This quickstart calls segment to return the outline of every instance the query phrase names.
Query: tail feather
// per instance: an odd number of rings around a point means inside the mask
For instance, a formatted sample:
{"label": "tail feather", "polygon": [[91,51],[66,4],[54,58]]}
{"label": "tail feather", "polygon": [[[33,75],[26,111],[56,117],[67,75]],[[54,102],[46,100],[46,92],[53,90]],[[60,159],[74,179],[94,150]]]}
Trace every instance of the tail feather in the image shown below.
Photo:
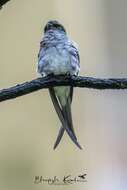
{"label": "tail feather", "polygon": [[71,107],[69,106],[71,106],[68,99],[67,100],[66,104],[62,109],[62,113],[63,111],[64,118],[66,118],[68,126],[68,127],[70,130],[71,131],[72,131],[74,135],[76,140],[77,140],[76,134],[75,134],[72,120]]}
{"label": "tail feather", "polygon": [[64,133],[65,129],[61,126],[61,127],[58,134],[57,138],[54,144],[54,147],[52,148],[56,149],[60,142]]}
{"label": "tail feather", "polygon": [[[56,142],[55,140],[54,149],[56,149],[59,144],[62,138],[65,130],[61,125],[61,128],[59,129],[59,132],[57,136]],[[72,101],[72,98],[73,98],[73,87],[70,87],[70,96],[68,97],[69,98],[68,101],[70,101],[70,105]],[[74,129],[73,132],[74,132]],[[72,117],[71,117],[72,118]],[[72,120],[72,119],[71,119]]]}
{"label": "tail feather", "polygon": [[[69,125],[70,122],[71,124],[71,120],[70,119],[68,124],[68,121],[68,118],[66,122],[65,117],[69,118],[68,117],[68,114],[66,112],[66,108],[64,111],[64,107],[62,110],[61,108],[57,98],[55,94],[55,92],[53,88],[50,88],[49,90],[52,101],[56,111],[60,120],[62,124],[62,126],[66,131],[71,139],[77,146],[78,147],[81,149],[82,149],[78,142],[77,141],[76,135],[75,134],[73,128],[73,124],[72,126],[70,125]],[[59,143],[63,135],[63,132],[65,131],[61,130],[60,135],[60,136],[58,135],[59,138],[56,143],[56,146],[54,145],[55,148]]]}

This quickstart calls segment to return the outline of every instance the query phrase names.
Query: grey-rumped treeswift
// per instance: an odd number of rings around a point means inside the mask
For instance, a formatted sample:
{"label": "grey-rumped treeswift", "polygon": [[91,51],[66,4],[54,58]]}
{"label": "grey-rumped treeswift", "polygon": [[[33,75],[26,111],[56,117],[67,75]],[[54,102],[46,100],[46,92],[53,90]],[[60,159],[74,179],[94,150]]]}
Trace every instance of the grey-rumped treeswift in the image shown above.
{"label": "grey-rumped treeswift", "polygon": [[[40,44],[40,50],[38,56],[38,73],[42,75],[40,76],[55,75],[78,75],[80,68],[79,62],[80,62],[78,50],[77,49],[74,42],[71,41],[68,37],[65,29],[58,21],[52,20],[47,23],[44,29],[44,36],[41,41]],[[57,147],[65,131],[66,131],[69,136],[78,148],[82,149],[79,143],[78,142],[73,126],[71,110],[71,104],[73,96],[73,87],[69,86],[61,86],[59,87],[53,87],[49,88],[49,92],[55,109],[57,113],[62,125],[59,131],[56,141],[54,145],[54,149]]]}

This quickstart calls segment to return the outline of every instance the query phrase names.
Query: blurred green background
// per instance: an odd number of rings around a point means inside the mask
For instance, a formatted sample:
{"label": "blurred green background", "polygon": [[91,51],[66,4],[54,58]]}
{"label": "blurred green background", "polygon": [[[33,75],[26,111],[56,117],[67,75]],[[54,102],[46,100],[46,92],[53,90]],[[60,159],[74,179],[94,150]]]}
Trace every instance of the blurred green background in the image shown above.
{"label": "blurred green background", "polygon": [[[54,152],[53,146],[60,124],[57,116],[54,110],[47,90],[41,90],[25,96],[12,100],[0,103],[0,189],[5,190],[39,190],[46,189],[89,190],[123,190],[127,189],[127,151],[126,147],[127,141],[127,106],[126,102],[127,96],[127,91],[109,90],[102,91],[86,89],[76,88],[74,95],[72,107],[74,125],[78,139],[83,147],[82,151],[77,149],[66,134],[58,147]],[[0,88],[6,88],[38,77],[36,71],[37,56],[39,49],[39,42],[43,35],[43,28],[47,21],[51,19],[59,20],[65,27],[69,35],[79,46],[81,62],[81,70],[80,75],[99,77],[127,77],[127,13],[126,9],[127,5],[127,1],[111,0],[66,0],[62,1],[58,0],[21,0],[12,0],[0,10]],[[34,176],[39,175],[45,177],[51,177],[55,175],[60,178],[66,175],[76,176],[87,172],[87,183],[78,183],[66,186],[51,186],[44,183],[38,185],[34,184]]]}

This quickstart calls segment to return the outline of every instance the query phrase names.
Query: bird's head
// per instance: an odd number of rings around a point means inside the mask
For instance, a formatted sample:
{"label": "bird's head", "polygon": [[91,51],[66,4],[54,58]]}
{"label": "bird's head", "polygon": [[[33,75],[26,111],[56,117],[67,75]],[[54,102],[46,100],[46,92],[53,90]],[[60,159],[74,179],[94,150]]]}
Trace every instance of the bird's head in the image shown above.
{"label": "bird's head", "polygon": [[55,20],[50,20],[52,21],[48,21],[48,22],[44,28],[44,33],[45,33],[50,30],[58,30],[66,33],[66,31],[64,27],[57,21]]}

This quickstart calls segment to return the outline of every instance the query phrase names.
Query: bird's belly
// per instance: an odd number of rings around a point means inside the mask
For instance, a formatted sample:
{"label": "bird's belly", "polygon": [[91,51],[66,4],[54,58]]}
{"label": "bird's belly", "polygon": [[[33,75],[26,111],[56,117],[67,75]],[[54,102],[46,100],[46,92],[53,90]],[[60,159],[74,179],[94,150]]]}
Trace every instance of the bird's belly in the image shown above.
{"label": "bird's belly", "polygon": [[52,57],[51,61],[49,61],[49,70],[50,68],[52,72],[53,71],[54,74],[64,74],[70,71],[71,68],[70,67],[69,60],[65,57],[63,57],[59,55],[54,55],[56,56]]}
{"label": "bird's belly", "polygon": [[64,74],[70,71],[71,68],[70,67],[69,61],[67,57],[65,57],[55,54],[57,55],[53,55],[55,56],[50,57],[49,61],[49,65],[47,69],[48,71],[52,73],[52,71],[55,75]]}
{"label": "bird's belly", "polygon": [[[55,48],[52,48],[48,50],[48,51],[43,58],[42,62],[43,61],[42,65],[43,69],[40,69],[47,75],[52,73],[56,75],[65,74],[67,73],[74,74],[73,71],[70,59],[68,52],[63,50],[63,51],[58,52]],[[41,68],[41,62],[40,63],[39,62]]]}

